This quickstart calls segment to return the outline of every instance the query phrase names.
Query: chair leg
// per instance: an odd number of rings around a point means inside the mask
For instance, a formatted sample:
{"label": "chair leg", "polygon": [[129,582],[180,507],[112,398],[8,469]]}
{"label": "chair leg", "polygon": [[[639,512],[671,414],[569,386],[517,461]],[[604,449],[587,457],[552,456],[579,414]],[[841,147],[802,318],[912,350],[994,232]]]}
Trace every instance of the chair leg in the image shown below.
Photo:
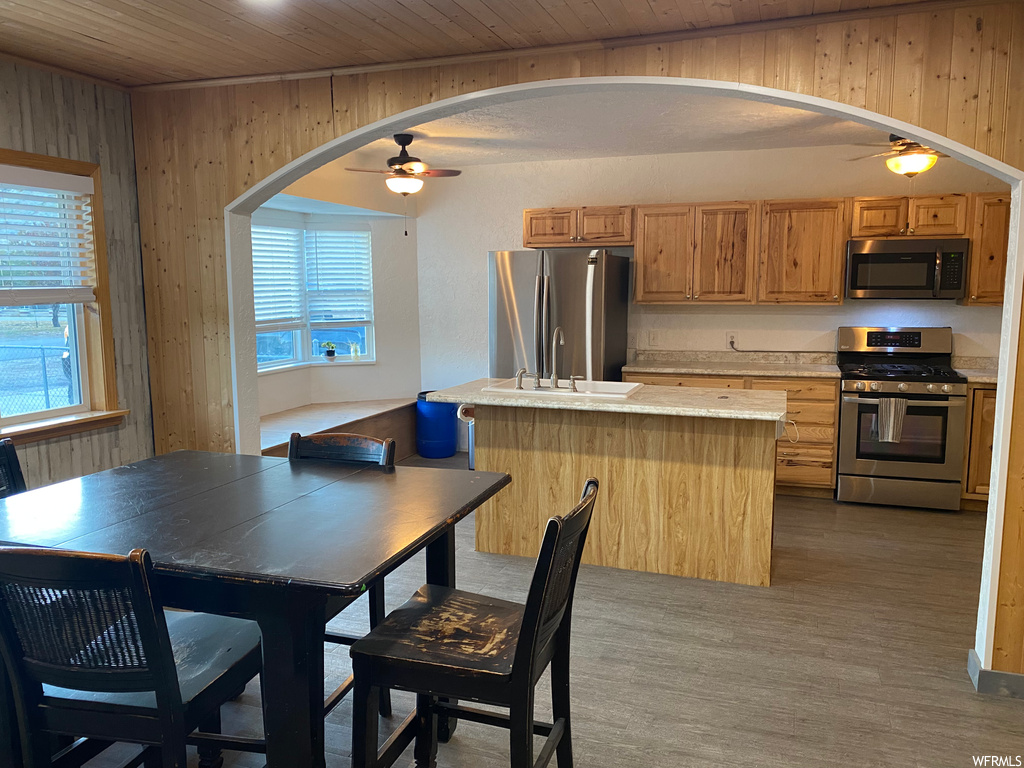
{"label": "chair leg", "polygon": [[[208,745],[198,746],[199,768],[221,768],[224,762],[220,748]],[[221,733],[221,713],[219,707],[199,722],[199,730],[208,733]]]}
{"label": "chair leg", "polygon": [[567,642],[559,642],[550,666],[552,697],[552,711],[554,720],[562,719],[564,723],[564,730],[556,751],[558,768],[573,768],[572,740],[570,706],[570,700],[569,647]]}
{"label": "chair leg", "polygon": [[366,683],[368,676],[354,668],[355,681],[353,691],[352,744],[351,768],[377,768],[378,746],[378,721],[379,689]]}
{"label": "chair leg", "polygon": [[438,743],[437,736],[437,715],[434,707],[437,701],[436,697],[425,694],[417,694],[417,728],[414,748],[415,768],[435,768]]}
{"label": "chair leg", "polygon": [[534,761],[533,750],[533,692],[532,687],[525,700],[518,703],[510,708],[510,727],[509,731],[510,749],[510,762],[511,768],[533,768]]}
{"label": "chair leg", "polygon": [[[385,618],[385,592],[383,578],[369,587],[369,623],[372,630]],[[382,717],[390,717],[392,713],[390,690],[385,688],[380,690],[379,699],[379,712]]]}
{"label": "chair leg", "polygon": [[184,744],[175,744],[160,747],[160,760],[159,765],[163,768],[187,768],[187,756]]}

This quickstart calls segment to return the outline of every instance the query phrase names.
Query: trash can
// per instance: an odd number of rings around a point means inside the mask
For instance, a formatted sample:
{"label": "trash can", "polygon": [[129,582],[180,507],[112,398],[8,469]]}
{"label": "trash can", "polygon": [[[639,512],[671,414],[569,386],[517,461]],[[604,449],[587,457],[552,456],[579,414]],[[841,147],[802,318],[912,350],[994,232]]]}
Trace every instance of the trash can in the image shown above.
{"label": "trash can", "polygon": [[457,415],[459,420],[467,424],[468,434],[468,467],[471,471],[475,469],[475,408],[471,405],[463,404],[458,407]]}
{"label": "trash can", "polygon": [[445,458],[453,456],[457,449],[457,404],[428,402],[426,397],[431,391],[419,392],[417,399],[416,440],[418,454],[425,458]]}

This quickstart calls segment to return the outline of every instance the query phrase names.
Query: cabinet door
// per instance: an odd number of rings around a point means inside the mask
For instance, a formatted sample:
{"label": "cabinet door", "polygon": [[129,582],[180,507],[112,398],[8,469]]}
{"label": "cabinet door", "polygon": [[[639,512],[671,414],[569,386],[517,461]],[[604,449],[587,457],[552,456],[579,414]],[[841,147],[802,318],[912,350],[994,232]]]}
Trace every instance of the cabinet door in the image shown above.
{"label": "cabinet door", "polygon": [[988,495],[989,486],[992,462],[992,451],[994,428],[996,389],[974,389],[973,394],[973,402],[969,436],[970,440],[968,464],[964,491],[969,494]]}
{"label": "cabinet door", "polygon": [[835,487],[835,464],[833,447],[823,445],[790,445],[780,439],[777,449],[776,484],[812,487],[831,488]]}
{"label": "cabinet door", "polygon": [[548,209],[530,209],[524,210],[523,219],[523,243],[525,247],[568,245],[574,243],[577,236],[577,208],[550,208]]}
{"label": "cabinet door", "polygon": [[1010,200],[1009,194],[978,194],[974,200],[974,211],[969,262],[969,276],[967,304],[977,304],[1000,305],[1003,301],[1008,244]]}
{"label": "cabinet door", "polygon": [[853,204],[852,227],[852,237],[867,237],[890,236],[903,234],[908,222],[908,199],[904,197],[871,197],[869,198],[856,198]]}
{"label": "cabinet door", "polygon": [[635,269],[635,298],[636,302],[665,303],[678,303],[690,300],[692,283],[694,208],[687,205],[656,205],[636,207],[637,231],[634,255]]}
{"label": "cabinet door", "polygon": [[916,236],[930,236],[965,235],[967,230],[967,219],[968,199],[966,195],[945,195],[941,196],[913,197],[909,202],[909,219],[910,229],[908,234]]}
{"label": "cabinet door", "polygon": [[581,207],[578,212],[577,242],[589,244],[616,245],[633,245],[633,208],[629,206],[610,206],[594,207]]}
{"label": "cabinet door", "polygon": [[767,303],[793,303],[797,304],[840,303],[843,281],[845,243],[849,233],[845,201],[841,199],[795,201],[771,201],[764,203],[762,218],[758,300]]}
{"label": "cabinet door", "polygon": [[756,253],[758,218],[758,204],[753,202],[701,205],[695,207],[695,249],[693,267],[693,299],[711,302],[753,302],[755,295]]}

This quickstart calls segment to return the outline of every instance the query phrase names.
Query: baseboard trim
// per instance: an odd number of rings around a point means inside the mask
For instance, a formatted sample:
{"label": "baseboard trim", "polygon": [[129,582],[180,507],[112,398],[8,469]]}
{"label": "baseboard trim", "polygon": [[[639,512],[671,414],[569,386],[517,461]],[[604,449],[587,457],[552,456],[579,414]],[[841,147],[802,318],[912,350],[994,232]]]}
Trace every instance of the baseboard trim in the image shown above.
{"label": "baseboard trim", "polygon": [[977,692],[982,694],[1024,699],[1024,675],[1016,673],[984,669],[975,649],[970,649],[968,655],[968,673]]}

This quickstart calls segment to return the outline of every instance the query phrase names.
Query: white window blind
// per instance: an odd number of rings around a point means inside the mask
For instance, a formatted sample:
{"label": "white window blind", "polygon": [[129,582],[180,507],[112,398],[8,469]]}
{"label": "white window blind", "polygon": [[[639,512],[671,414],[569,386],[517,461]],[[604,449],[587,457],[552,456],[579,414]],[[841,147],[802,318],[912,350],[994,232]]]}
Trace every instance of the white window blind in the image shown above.
{"label": "white window blind", "polygon": [[372,292],[371,244],[369,231],[351,231],[307,230],[305,234],[306,294],[310,321],[315,323],[346,322],[373,322]]}
{"label": "white window blind", "polygon": [[282,328],[301,326],[304,322],[303,301],[303,230],[265,226],[252,226],[252,239],[255,321],[263,330],[272,326]]}
{"label": "white window blind", "polygon": [[87,303],[95,300],[95,258],[93,242],[91,194],[0,183],[0,306],[16,306],[61,303]]}

